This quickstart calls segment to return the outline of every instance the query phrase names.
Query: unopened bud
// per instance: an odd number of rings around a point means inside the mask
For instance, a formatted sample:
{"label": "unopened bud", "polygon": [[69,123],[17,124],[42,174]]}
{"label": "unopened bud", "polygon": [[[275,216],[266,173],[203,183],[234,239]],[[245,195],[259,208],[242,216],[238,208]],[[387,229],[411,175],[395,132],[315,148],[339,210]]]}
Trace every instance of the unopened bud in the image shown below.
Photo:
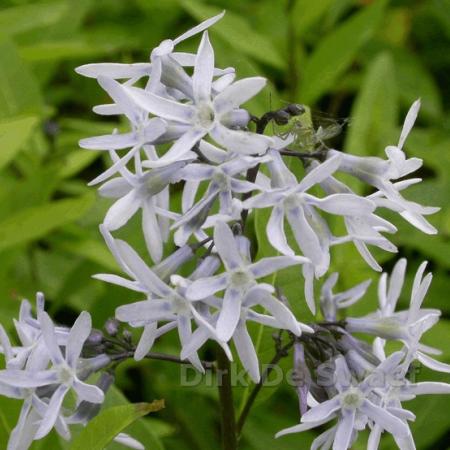
{"label": "unopened bud", "polygon": [[110,336],[116,336],[119,330],[120,324],[117,319],[113,318],[111,318],[107,320],[104,327],[106,331]]}

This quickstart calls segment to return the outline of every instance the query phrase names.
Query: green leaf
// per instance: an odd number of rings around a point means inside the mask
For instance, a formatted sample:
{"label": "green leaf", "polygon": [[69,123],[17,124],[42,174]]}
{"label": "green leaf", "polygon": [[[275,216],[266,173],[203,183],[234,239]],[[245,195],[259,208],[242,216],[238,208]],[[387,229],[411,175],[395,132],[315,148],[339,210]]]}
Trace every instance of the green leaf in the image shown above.
{"label": "green leaf", "polygon": [[6,38],[0,36],[0,118],[28,114],[38,113],[42,111],[43,102],[39,86],[34,76],[20,57],[14,44]]}
{"label": "green leaf", "polygon": [[0,222],[0,251],[18,245],[26,243],[33,240],[41,238],[51,231],[64,225],[73,222],[83,216],[93,204],[94,196],[89,194],[85,196],[73,199],[67,199],[50,202],[46,204],[35,207],[26,208]]}
{"label": "green leaf", "polygon": [[38,121],[38,117],[24,117],[22,118],[17,118],[5,120],[0,120],[0,169],[7,165],[15,156],[16,154],[28,140]]}
{"label": "green leaf", "polygon": [[442,101],[438,87],[430,72],[428,67],[424,66],[419,57],[413,53],[403,49],[396,49],[393,53],[395,61],[395,71],[399,86],[401,86],[400,94],[400,98],[407,108],[418,98],[421,97],[421,115],[427,116],[430,119],[439,119],[442,114]]}
{"label": "green leaf", "polygon": [[354,60],[359,49],[371,38],[381,19],[387,0],[379,0],[354,15],[336,29],[328,34],[318,45],[311,56],[307,61],[304,69],[303,78],[300,94],[301,101],[307,104],[312,104],[331,88],[338,79],[349,67]]}
{"label": "green leaf", "polygon": [[351,116],[351,125],[348,130],[347,138],[345,144],[345,150],[351,154],[360,155],[375,155],[380,153],[388,143],[395,130],[398,112],[398,95],[393,62],[389,53],[380,53],[372,62],[368,68],[359,93],[353,105]]}
{"label": "green leaf", "polygon": [[13,35],[34,29],[52,25],[58,22],[68,6],[63,0],[43,3],[27,4],[11,7],[0,11],[0,29],[4,34]]}
{"label": "green leaf", "polygon": [[[242,17],[228,10],[224,18],[211,28],[212,33],[216,33],[236,49],[258,61],[280,69],[284,68],[285,64],[281,56],[268,38],[254,30],[249,22]],[[194,0],[178,0],[183,9],[191,15],[197,20],[201,21],[218,14],[222,11],[220,8],[210,6]]]}
{"label": "green leaf", "polygon": [[158,411],[164,408],[164,400],[157,400],[151,403],[138,403],[112,407],[107,409],[102,412],[89,423],[74,440],[69,450],[102,450],[121,432],[127,427],[141,417],[149,413]]}
{"label": "green leaf", "polygon": [[335,1],[336,0],[318,0],[314,1],[308,0],[297,0],[292,11],[292,18],[295,29],[296,36],[300,38],[321,18]]}

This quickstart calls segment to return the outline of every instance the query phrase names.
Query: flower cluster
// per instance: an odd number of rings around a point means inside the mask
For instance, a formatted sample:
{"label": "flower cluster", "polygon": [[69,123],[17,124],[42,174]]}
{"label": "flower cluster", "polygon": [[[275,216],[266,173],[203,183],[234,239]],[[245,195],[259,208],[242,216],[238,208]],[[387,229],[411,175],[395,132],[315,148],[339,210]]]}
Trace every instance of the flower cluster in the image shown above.
{"label": "flower cluster", "polygon": [[[330,266],[330,247],[352,241],[366,262],[377,271],[382,270],[367,246],[375,246],[392,253],[398,250],[382,233],[395,233],[396,227],[379,215],[379,208],[389,208],[426,234],[437,232],[423,217],[438,210],[405,199],[400,192],[421,179],[404,179],[421,166],[422,160],[407,157],[402,149],[420,108],[417,100],[408,112],[398,144],[385,148],[387,159],[354,156],[326,147],[318,137],[302,154],[288,147],[299,138],[290,133],[270,136],[263,133],[269,120],[289,125],[291,118],[304,114],[306,108],[294,104],[257,118],[242,106],[263,89],[267,81],[259,76],[237,80],[235,68],[217,68],[207,29],[223,17],[223,13],[202,23],[173,40],[166,40],[152,50],[149,62],[133,64],[100,63],[77,67],[77,73],[96,79],[112,101],[93,109],[102,116],[123,116],[129,123],[129,130],[80,140],[83,149],[107,152],[112,164],[89,184],[98,186],[101,196],[115,199],[99,229],[123,274],[95,274],[97,279],[120,286],[140,296],[116,308],[116,321],[142,330],[138,343],[129,347],[136,361],[148,356],[156,340],[176,328],[180,342],[180,359],[188,361],[201,372],[206,368],[198,353],[208,340],[218,344],[232,361],[231,341],[242,364],[255,384],[261,382],[258,355],[246,325],[250,321],[287,332],[295,342],[296,370],[318,375],[299,390],[303,423],[278,435],[310,429],[337,417],[337,424],[318,438],[312,448],[348,449],[359,431],[368,425],[372,429],[370,444],[375,449],[382,431],[391,432],[401,448],[414,448],[407,423],[414,415],[401,407],[401,401],[422,393],[448,392],[448,385],[407,382],[407,370],[414,359],[434,369],[447,371],[448,367],[428,356],[436,351],[420,343],[420,336],[439,319],[439,311],[420,308],[432,276],[421,279],[426,266],[421,266],[415,281],[409,312],[395,312],[406,265],[402,259],[397,265],[388,288],[385,274],[380,279],[380,309],[371,316],[338,322],[338,310],[350,306],[365,294],[369,281],[339,295],[332,292],[338,276],[334,273],[324,284],[320,303],[325,323],[308,325],[298,320],[271,275],[286,268],[294,269],[309,309],[316,314],[313,280],[326,274]],[[88,377],[124,355],[102,350],[93,358],[80,357],[91,330],[90,314],[83,312],[71,329],[55,328],[39,300],[37,319],[31,317],[30,306],[25,302],[16,328],[23,346],[12,348],[2,327],[0,333],[7,368],[0,372],[0,393],[25,400],[18,425],[12,434],[9,450],[27,448],[33,439],[44,437],[54,426],[63,437],[69,437],[68,423],[86,423],[92,416],[89,405],[101,404],[108,381],[100,377],[99,387],[85,383]],[[275,256],[255,258],[256,249],[248,231],[250,219],[261,209],[270,209],[265,231]],[[147,255],[143,256],[114,234],[140,212]],[[372,195],[358,195],[339,179],[339,173],[349,174],[374,188]],[[174,51],[177,43],[201,33],[197,54]],[[329,214],[342,217],[348,233],[335,237],[325,217]],[[401,340],[405,349],[386,357],[384,349],[386,339]],[[401,374],[402,386],[374,385],[373,379]],[[61,404],[71,389],[78,400],[75,411],[68,415]],[[366,332],[376,336],[373,350],[351,335],[355,332]],[[319,384],[320,372],[329,367],[335,380],[326,386]],[[310,342],[323,346],[320,361],[309,349]],[[303,169],[293,168],[288,161],[295,157],[303,163]],[[139,447],[130,437],[118,436],[121,442]]]}
{"label": "flower cluster", "polygon": [[[277,436],[306,431],[337,419],[335,424],[316,438],[311,448],[331,448],[341,450],[350,448],[360,432],[368,427],[370,431],[367,449],[377,449],[383,432],[389,432],[401,450],[416,449],[407,421],[415,420],[415,414],[403,408],[402,402],[411,400],[422,394],[450,394],[450,384],[438,382],[414,382],[410,369],[413,362],[418,361],[433,370],[450,373],[450,365],[434,360],[429,354],[441,354],[439,350],[420,343],[422,335],[438,321],[440,310],[420,308],[431,282],[432,274],[423,277],[426,266],[426,261],[418,269],[413,284],[409,309],[396,312],[396,305],[402,289],[407,261],[401,258],[394,268],[388,285],[386,272],[380,279],[378,290],[379,308],[375,313],[363,318],[346,318],[342,325],[332,327],[335,336],[328,340],[330,348],[322,362],[309,355],[308,361],[316,360],[310,370],[317,374],[314,384],[310,381],[307,392],[300,390],[303,400],[310,408],[303,412],[300,424],[280,431]],[[321,303],[322,311],[330,324],[335,324],[337,310],[351,305],[364,295],[368,283],[363,283],[348,291],[338,294],[332,294],[332,287],[338,278],[333,274],[323,287]],[[371,347],[351,336],[351,332],[360,332],[376,336]],[[387,356],[385,350],[386,339],[400,341],[403,345],[401,349]],[[302,346],[303,356],[296,364],[305,365],[305,353],[310,352],[305,342]]]}

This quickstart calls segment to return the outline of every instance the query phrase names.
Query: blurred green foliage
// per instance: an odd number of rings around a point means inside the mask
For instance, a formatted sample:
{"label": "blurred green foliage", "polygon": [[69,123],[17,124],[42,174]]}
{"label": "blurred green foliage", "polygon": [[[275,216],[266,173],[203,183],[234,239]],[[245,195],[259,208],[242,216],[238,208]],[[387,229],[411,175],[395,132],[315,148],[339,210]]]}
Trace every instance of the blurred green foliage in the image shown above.
{"label": "blurred green foliage", "polygon": [[[92,313],[95,325],[100,328],[118,304],[132,300],[130,293],[91,279],[93,273],[118,269],[97,232],[109,202],[100,198],[85,184],[107,164],[100,153],[81,150],[76,145],[80,138],[109,132],[113,127],[125,125],[96,117],[90,109],[107,98],[93,80],[79,78],[73,71],[76,66],[95,61],[132,62],[148,60],[149,51],[163,39],[176,36],[199,21],[226,8],[227,16],[210,31],[220,67],[235,66],[239,76],[264,75],[271,81],[268,87],[248,108],[256,115],[290,102],[306,103],[313,109],[337,117],[350,118],[348,127],[334,144],[358,155],[382,155],[386,145],[397,141],[403,118],[412,101],[421,96],[422,108],[417,125],[406,144],[407,154],[425,159],[420,174],[425,182],[409,189],[409,198],[444,208],[430,220],[439,230],[438,236],[425,236],[396,217],[391,218],[400,230],[392,239],[410,260],[408,284],[420,261],[428,258],[435,276],[426,305],[443,310],[443,320],[427,337],[428,343],[444,349],[443,360],[450,363],[450,279],[450,211],[447,207],[450,190],[450,79],[450,0],[217,0],[213,1],[187,0],[0,0],[0,321],[9,327],[22,298],[32,298],[38,289],[46,293],[49,311],[61,322],[71,324],[77,313],[85,308]],[[167,407],[163,411],[139,420],[128,430],[151,449],[206,450],[219,448],[217,395],[214,388],[203,384],[194,388],[179,387],[179,367],[163,362],[152,361],[139,364],[130,362],[121,366],[117,374],[117,387],[108,396],[108,406],[127,403],[125,397],[134,402],[165,398]],[[307,448],[314,434],[293,435],[274,441],[275,431],[298,422],[298,406],[294,390],[285,384],[264,389],[241,438],[242,450]],[[412,426],[419,450],[448,448],[450,421],[447,398],[431,396],[411,403],[418,417]],[[350,244],[333,249],[333,269],[341,272],[340,287],[346,288],[369,277],[376,277]],[[6,437],[17,418],[18,402],[0,398],[0,450],[6,447]],[[295,271],[284,271],[278,279],[292,301],[301,296],[302,282]],[[274,350],[270,333],[255,329],[262,362],[270,360]],[[57,450],[70,448],[53,434],[32,448]],[[362,314],[374,308],[376,287],[374,282],[367,299],[350,312]],[[122,232],[128,240],[140,247],[138,220]],[[158,350],[174,353],[178,350],[176,337],[159,342]],[[376,257],[389,270],[398,256],[379,252]],[[262,215],[253,222],[258,236],[266,218]],[[304,318],[308,314],[300,298],[294,308]],[[197,39],[182,44],[182,49],[195,51]],[[385,438],[382,449],[395,448],[391,439]],[[236,406],[248,389],[237,390]],[[363,436],[353,448],[364,449],[365,441]],[[270,251],[260,242],[259,254]],[[288,370],[291,361],[285,359],[282,364]],[[445,379],[427,372],[432,379]]]}

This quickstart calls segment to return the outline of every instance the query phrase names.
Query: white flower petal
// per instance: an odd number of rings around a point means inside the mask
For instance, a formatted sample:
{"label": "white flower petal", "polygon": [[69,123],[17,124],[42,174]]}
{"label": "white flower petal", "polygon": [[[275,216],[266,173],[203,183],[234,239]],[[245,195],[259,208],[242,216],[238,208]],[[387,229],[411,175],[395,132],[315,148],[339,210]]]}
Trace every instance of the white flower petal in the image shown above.
{"label": "white flower petal", "polygon": [[290,256],[294,256],[295,254],[288,244],[286,236],[284,230],[284,210],[283,206],[279,205],[275,205],[271,213],[267,226],[266,231],[267,237],[272,246],[283,254]]}
{"label": "white flower petal", "polygon": [[413,103],[408,112],[403,126],[400,138],[397,146],[401,149],[415,122],[419,112],[421,105],[420,98]]}
{"label": "white flower petal", "polygon": [[98,190],[99,194],[104,197],[111,198],[119,198],[124,196],[129,193],[132,188],[130,184],[125,178],[121,177],[116,177],[104,183]]}
{"label": "white flower petal", "polygon": [[314,185],[321,182],[333,174],[338,169],[341,162],[342,157],[340,153],[336,153],[336,154],[322,163],[317,166],[306,175],[301,181],[296,188],[296,191],[299,192],[306,191]]}
{"label": "white flower petal", "polygon": [[139,197],[137,190],[133,189],[123,197],[116,201],[107,212],[103,223],[106,228],[111,231],[117,230],[125,225],[141,207],[141,200]]}
{"label": "white flower petal", "polygon": [[245,326],[245,322],[240,321],[237,326],[235,331],[233,335],[233,339],[239,357],[242,364],[249,374],[254,383],[258,383],[260,380],[260,374],[258,358],[250,336]]}
{"label": "white flower petal", "polygon": [[447,364],[436,360],[421,352],[417,352],[416,355],[417,359],[425,366],[431,369],[439,372],[450,373],[450,364]]}
{"label": "white flower petal", "polygon": [[98,76],[97,80],[101,87],[106,91],[127,117],[133,124],[138,124],[141,120],[141,111],[137,108],[135,103],[125,87],[113,79],[102,76]]}
{"label": "white flower petal", "polygon": [[354,424],[355,420],[355,410],[350,410],[348,411],[342,411],[341,416],[338,421],[336,432],[333,445],[333,450],[346,450],[350,448],[353,431]]}
{"label": "white flower petal", "polygon": [[60,349],[57,342],[54,325],[52,321],[48,315],[45,311],[38,311],[38,319],[41,326],[42,334],[44,340],[50,357],[55,365],[60,365],[64,363],[64,359]]}
{"label": "white flower petal", "polygon": [[243,297],[242,292],[230,286],[225,292],[222,305],[222,308],[219,315],[216,328],[219,339],[226,342],[232,337],[240,318],[242,297]]}
{"label": "white flower petal", "polygon": [[142,224],[143,232],[148,251],[155,264],[161,261],[163,253],[163,242],[161,232],[154,208],[152,198],[144,199],[142,213]]}
{"label": "white flower petal", "polygon": [[156,276],[137,253],[126,242],[119,240],[115,240],[115,242],[118,253],[127,266],[133,273],[141,284],[147,287],[149,291],[162,297],[170,295],[172,292],[170,288]]}
{"label": "white flower petal", "polygon": [[35,439],[40,439],[47,435],[51,430],[54,426],[59,416],[62,405],[64,398],[68,391],[69,387],[65,385],[60,385],[57,389],[53,394],[51,398],[46,412],[44,416],[36,433]]}
{"label": "white flower petal", "polygon": [[91,333],[92,325],[91,317],[89,313],[85,311],[83,311],[76,320],[69,333],[68,339],[66,347],[66,360],[69,366],[75,369],[81,353],[84,343]]}
{"label": "white flower petal", "polygon": [[229,86],[214,98],[214,109],[218,114],[222,114],[240,106],[242,104],[246,102],[257,94],[266,84],[267,80],[261,77],[253,77],[239,80]]}
{"label": "white flower petal", "polygon": [[187,298],[191,300],[200,300],[208,297],[218,292],[223,290],[227,287],[229,279],[228,274],[225,273],[211,277],[200,279],[193,282],[188,288],[186,292]]}
{"label": "white flower petal", "polygon": [[321,199],[307,195],[308,202],[331,214],[350,216],[353,215],[365,215],[374,211],[375,205],[371,200],[351,194],[333,194]]}
{"label": "white flower petal", "polygon": [[144,326],[144,329],[137,346],[135,351],[134,358],[137,362],[143,359],[151,349],[153,345],[156,338],[157,322],[153,322]]}
{"label": "white flower petal", "polygon": [[208,33],[206,30],[203,34],[196,58],[192,79],[193,87],[194,101],[197,103],[209,101],[211,97],[211,89],[214,67],[214,52],[208,37]]}
{"label": "white flower petal", "polygon": [[171,317],[174,317],[170,301],[164,300],[155,300],[146,300],[120,306],[116,310],[116,318],[121,321],[130,323],[133,322],[151,322],[161,320],[170,320]]}
{"label": "white flower petal", "polygon": [[260,154],[266,151],[271,143],[271,139],[269,137],[246,131],[229,129],[220,123],[216,123],[210,131],[210,135],[216,142],[232,152],[249,155]]}
{"label": "white flower petal", "polygon": [[220,20],[225,14],[225,11],[222,12],[202,22],[181,35],[173,40],[174,44],[175,45],[182,41],[187,39],[201,32],[210,27]]}
{"label": "white flower petal", "polygon": [[78,74],[91,78],[96,78],[100,76],[116,79],[140,77],[150,75],[152,65],[149,63],[136,63],[132,64],[112,63],[97,63],[93,64],[88,64],[77,67],[75,70]]}
{"label": "white flower petal", "polygon": [[303,257],[279,256],[271,257],[264,258],[257,262],[250,265],[249,270],[255,278],[261,278],[287,267],[298,264],[306,263],[310,261]]}
{"label": "white flower petal", "polygon": [[225,222],[218,221],[214,229],[214,244],[223,262],[227,268],[227,270],[232,270],[240,267],[243,263],[235,238],[230,228]]}
{"label": "white flower petal", "polygon": [[79,142],[79,147],[90,150],[116,150],[128,148],[132,147],[138,144],[137,136],[135,132],[129,132],[131,133],[118,134],[120,133],[114,134],[98,136],[82,139]]}
{"label": "white flower petal", "polygon": [[321,403],[307,411],[302,417],[302,422],[306,423],[313,422],[321,421],[330,420],[333,415],[340,407],[340,402],[338,398],[332,398]]}
{"label": "white flower petal", "polygon": [[129,87],[125,87],[126,91],[139,107],[151,113],[164,119],[173,120],[177,122],[188,124],[192,123],[193,118],[196,110],[191,106],[187,105],[161,97],[152,93],[139,88]]}
{"label": "white flower petal", "polygon": [[408,435],[409,430],[408,426],[403,421],[379,406],[377,406],[371,402],[369,400],[365,399],[360,407],[361,411],[373,420],[373,421],[392,434],[400,437],[404,437]]}
{"label": "white flower petal", "polygon": [[5,370],[0,370],[0,382],[14,387],[25,388],[33,388],[50,385],[58,382],[59,378],[57,372],[54,370],[28,371],[15,369],[7,369]]}
{"label": "white flower petal", "polygon": [[85,401],[92,403],[102,403],[104,400],[104,393],[99,387],[85,383],[75,378],[73,382],[73,387],[78,396],[79,399]]}

